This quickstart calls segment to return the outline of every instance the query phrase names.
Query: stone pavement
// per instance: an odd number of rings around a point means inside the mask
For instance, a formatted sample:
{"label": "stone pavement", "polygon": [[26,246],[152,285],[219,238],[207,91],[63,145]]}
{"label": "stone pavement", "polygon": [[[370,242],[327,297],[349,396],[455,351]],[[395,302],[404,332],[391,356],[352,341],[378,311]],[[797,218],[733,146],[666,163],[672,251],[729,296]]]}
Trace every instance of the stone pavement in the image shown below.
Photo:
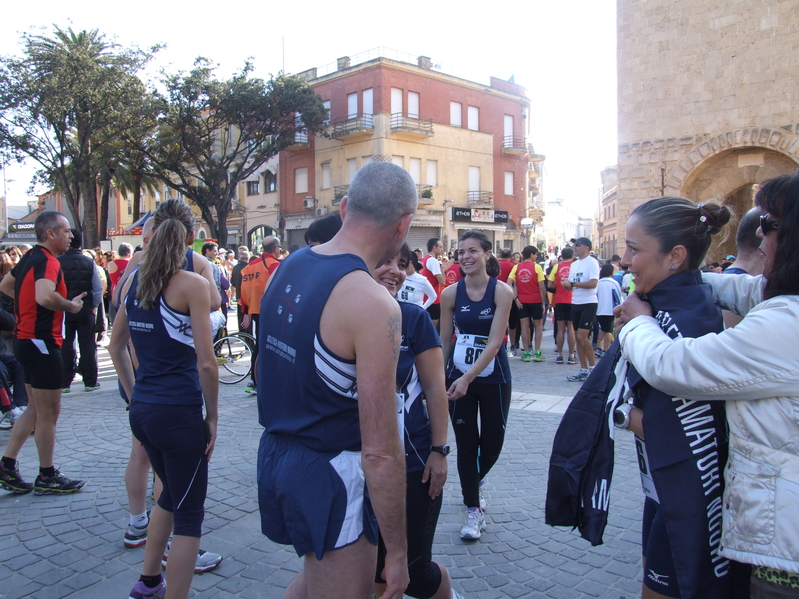
{"label": "stone pavement", "polygon": [[[515,388],[504,452],[487,479],[488,527],[480,541],[465,543],[457,536],[464,519],[454,455],[450,459],[450,473],[434,545],[434,557],[449,568],[455,588],[468,598],[485,599],[526,597],[623,599],[640,596],[640,521],[642,498],[631,438],[622,435],[618,444],[609,522],[604,545],[592,548],[577,532],[545,526],[543,510],[551,443],[562,412],[579,385],[564,379],[578,367],[555,365],[551,330],[545,333],[546,363],[523,363],[517,358],[511,360]],[[69,598],[104,599],[125,597],[140,573],[143,549],[126,549],[121,541],[129,518],[123,476],[131,442],[125,407],[116,390],[116,378],[106,351],[102,350],[101,391],[85,394],[79,381],[73,384],[73,392],[64,396],[56,450],[56,464],[67,476],[88,481],[81,492],[67,497],[0,494],[0,598]],[[255,478],[256,450],[260,436],[255,399],[243,392],[244,383],[221,387],[219,439],[211,464],[202,547],[225,556],[220,568],[194,577],[191,598],[280,598],[302,561],[288,548],[274,544],[260,534]],[[32,438],[20,454],[21,473],[32,481],[38,464]],[[5,446],[9,433],[0,430],[0,445]]]}

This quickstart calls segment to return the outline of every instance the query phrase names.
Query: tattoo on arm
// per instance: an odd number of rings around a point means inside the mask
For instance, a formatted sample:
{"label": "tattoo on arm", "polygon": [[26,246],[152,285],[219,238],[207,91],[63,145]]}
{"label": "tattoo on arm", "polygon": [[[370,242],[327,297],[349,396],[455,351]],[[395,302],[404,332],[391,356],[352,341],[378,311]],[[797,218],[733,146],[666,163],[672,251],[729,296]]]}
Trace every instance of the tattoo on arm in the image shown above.
{"label": "tattoo on arm", "polygon": [[395,314],[389,319],[388,323],[389,327],[388,338],[392,346],[394,358],[398,359],[400,348],[396,341],[400,334],[401,328],[401,315]]}

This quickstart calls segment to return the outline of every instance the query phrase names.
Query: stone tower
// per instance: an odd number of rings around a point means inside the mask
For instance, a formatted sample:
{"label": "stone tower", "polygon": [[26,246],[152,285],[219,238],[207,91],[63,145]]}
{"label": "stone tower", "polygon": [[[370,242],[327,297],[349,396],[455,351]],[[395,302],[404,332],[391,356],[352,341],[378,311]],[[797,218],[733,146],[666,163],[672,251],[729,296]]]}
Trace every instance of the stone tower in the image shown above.
{"label": "stone tower", "polygon": [[[617,0],[618,138],[618,179],[619,239],[624,240],[624,227],[631,211],[642,202],[655,197],[674,195],[686,197],[698,203],[713,200],[727,204],[738,217],[753,205],[753,185],[776,175],[791,173],[799,167],[799,8],[795,0]],[[710,251],[716,256],[734,251],[734,227],[728,240]]]}

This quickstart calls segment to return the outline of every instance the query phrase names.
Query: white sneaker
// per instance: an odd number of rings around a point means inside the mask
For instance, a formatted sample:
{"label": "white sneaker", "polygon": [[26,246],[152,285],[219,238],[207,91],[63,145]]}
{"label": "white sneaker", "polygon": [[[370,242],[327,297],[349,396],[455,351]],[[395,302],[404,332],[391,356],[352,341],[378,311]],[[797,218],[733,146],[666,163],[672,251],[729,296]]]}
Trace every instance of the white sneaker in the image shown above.
{"label": "white sneaker", "polygon": [[481,509],[477,508],[467,508],[466,524],[461,529],[460,534],[460,538],[466,540],[478,540],[481,536],[481,531],[485,530],[486,524],[484,515]]}
{"label": "white sneaker", "polygon": [[[196,573],[203,573],[212,570],[218,566],[223,559],[221,555],[206,551],[200,548],[199,549],[194,571]],[[167,544],[161,563],[164,568],[167,568],[168,556],[172,539],[170,535],[170,540]]]}
{"label": "white sneaker", "polygon": [[0,417],[0,430],[10,430],[13,426],[13,415],[11,409],[7,412],[3,413]]}
{"label": "white sneaker", "polygon": [[15,423],[18,418],[23,414],[27,407],[28,406],[24,406],[20,407],[16,407],[12,408],[11,412],[12,416],[12,422],[14,422]]}

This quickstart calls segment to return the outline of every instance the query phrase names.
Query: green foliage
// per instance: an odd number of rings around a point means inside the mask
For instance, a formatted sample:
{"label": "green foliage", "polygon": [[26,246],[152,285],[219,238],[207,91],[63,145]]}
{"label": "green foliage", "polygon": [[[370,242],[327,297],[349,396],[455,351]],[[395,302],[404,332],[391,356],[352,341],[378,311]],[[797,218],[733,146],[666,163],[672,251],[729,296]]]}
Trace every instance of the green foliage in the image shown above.
{"label": "green foliage", "polygon": [[160,98],[161,110],[156,133],[142,149],[152,163],[155,175],[198,206],[214,237],[224,246],[227,242],[226,220],[239,183],[245,180],[271,158],[293,143],[298,132],[322,132],[327,114],[322,102],[301,77],[281,75],[266,81],[251,76],[252,64],[246,64],[242,70],[226,80],[216,79],[214,68],[207,59],[198,58],[192,71],[169,76],[165,78],[166,95]]}

